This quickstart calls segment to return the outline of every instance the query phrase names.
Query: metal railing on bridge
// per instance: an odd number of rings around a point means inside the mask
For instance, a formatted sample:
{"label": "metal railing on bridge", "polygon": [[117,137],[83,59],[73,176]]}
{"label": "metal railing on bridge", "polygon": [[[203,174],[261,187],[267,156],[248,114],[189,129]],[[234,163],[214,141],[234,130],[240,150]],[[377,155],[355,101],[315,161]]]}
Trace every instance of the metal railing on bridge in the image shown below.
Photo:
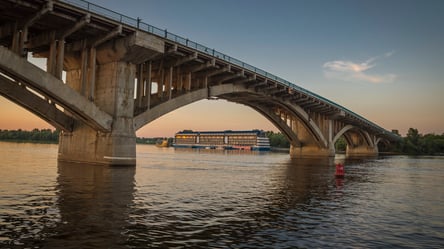
{"label": "metal railing on bridge", "polygon": [[140,18],[132,18],[84,0],[59,0],[61,1],[91,12],[108,18],[115,21],[164,38],[171,41],[182,45],[233,64],[250,71],[289,87],[313,98],[320,100],[357,118],[364,122],[376,127],[384,132],[389,132],[377,125],[352,111],[321,96],[286,80],[282,78],[234,58],[225,54],[183,37],[169,32],[165,29],[161,29],[146,23],[142,22]]}

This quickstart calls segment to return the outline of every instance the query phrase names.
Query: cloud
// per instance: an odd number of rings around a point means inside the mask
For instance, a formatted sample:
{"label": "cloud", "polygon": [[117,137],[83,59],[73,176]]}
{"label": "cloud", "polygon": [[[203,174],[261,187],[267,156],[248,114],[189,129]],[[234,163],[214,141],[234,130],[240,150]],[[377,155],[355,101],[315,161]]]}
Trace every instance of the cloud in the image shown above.
{"label": "cloud", "polygon": [[338,79],[348,81],[363,81],[373,83],[389,83],[394,82],[397,77],[397,74],[371,74],[367,72],[368,70],[376,67],[376,61],[382,58],[387,58],[393,55],[394,51],[385,53],[383,56],[378,56],[370,58],[364,62],[358,63],[350,61],[337,60],[324,63],[323,67],[325,77],[331,79]]}
{"label": "cloud", "polygon": [[340,72],[344,72],[357,73],[365,71],[375,66],[368,63],[369,62],[359,63],[361,64],[354,63],[350,61],[329,61],[331,62],[326,62],[323,67],[328,69],[328,70]]}
{"label": "cloud", "polygon": [[384,57],[388,57],[392,56],[395,52],[396,51],[391,51],[386,53],[385,52]]}

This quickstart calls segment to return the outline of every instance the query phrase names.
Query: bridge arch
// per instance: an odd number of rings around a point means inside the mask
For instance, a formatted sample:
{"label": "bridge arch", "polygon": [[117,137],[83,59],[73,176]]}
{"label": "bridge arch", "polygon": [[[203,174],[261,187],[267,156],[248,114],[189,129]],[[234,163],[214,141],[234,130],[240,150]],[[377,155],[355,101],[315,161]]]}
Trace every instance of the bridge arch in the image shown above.
{"label": "bridge arch", "polygon": [[134,128],[136,131],[138,130],[147,124],[166,114],[179,108],[195,102],[201,100],[208,98],[208,89],[200,89],[180,96],[167,101],[157,105],[141,113],[134,118]]}
{"label": "bridge arch", "polygon": [[367,156],[372,156],[377,154],[378,150],[377,146],[374,139],[370,133],[357,127],[352,127],[348,126],[343,129],[340,134],[338,133],[336,137],[337,139],[342,135],[346,141],[347,145],[346,151],[346,155],[354,157]]}
{"label": "bridge arch", "polygon": [[[310,119],[308,113],[299,106],[290,103],[285,101],[278,100],[269,100],[272,104],[273,108],[269,108],[256,104],[255,105],[255,100],[250,101],[246,100],[237,102],[235,97],[232,101],[250,106],[251,107],[261,113],[266,117],[269,117],[275,125],[289,140],[292,145],[298,147],[308,143],[308,141],[302,141],[294,127],[296,122],[303,127],[305,133],[310,134],[311,139],[310,143],[313,143],[320,147],[327,147],[328,143],[325,138],[320,129],[314,121]],[[276,113],[276,109],[278,109],[284,113]],[[229,96],[222,96],[222,98],[231,99]],[[267,96],[258,95],[263,98]]]}
{"label": "bridge arch", "polygon": [[374,141],[369,133],[355,126],[351,125],[346,125],[336,134],[332,142],[336,143],[338,139],[343,135],[346,141],[350,146],[354,146],[356,143],[353,138],[354,138],[353,135],[358,135],[362,142],[360,144],[356,144],[359,145],[364,144],[368,146],[374,146],[380,141],[378,138],[378,142]]}
{"label": "bridge arch", "polygon": [[294,145],[295,146],[301,146],[301,142],[297,136],[297,134],[293,132],[293,130],[287,124],[286,122],[279,117],[267,109],[266,108],[250,104],[251,103],[241,103],[248,106],[260,113],[265,117],[278,128],[283,135],[289,140],[290,144]]}
{"label": "bridge arch", "polygon": [[343,127],[335,136],[332,141],[334,145],[337,142],[340,137],[344,135],[347,131],[356,128],[352,125],[347,125]]}
{"label": "bridge arch", "polygon": [[[242,104],[248,106],[266,118],[288,138],[292,146],[301,147],[303,144],[312,143],[317,146],[327,148],[329,143],[314,120],[310,119],[309,114],[299,106],[293,104],[287,101],[283,101],[279,99],[274,99],[268,100],[267,105],[259,104],[257,100],[267,98],[267,96],[245,87],[241,85],[229,84],[220,85],[210,86],[207,88],[203,88],[188,92],[159,104],[137,115],[134,120],[134,129],[138,130],[147,124],[164,115],[179,108],[200,100],[207,99],[211,97],[217,97],[232,102]],[[308,143],[307,139],[302,142],[298,136],[298,134],[293,127],[293,122],[297,122],[305,129],[304,133],[309,133],[312,138]],[[282,109],[291,116],[290,124],[279,115],[276,113],[276,108]]]}

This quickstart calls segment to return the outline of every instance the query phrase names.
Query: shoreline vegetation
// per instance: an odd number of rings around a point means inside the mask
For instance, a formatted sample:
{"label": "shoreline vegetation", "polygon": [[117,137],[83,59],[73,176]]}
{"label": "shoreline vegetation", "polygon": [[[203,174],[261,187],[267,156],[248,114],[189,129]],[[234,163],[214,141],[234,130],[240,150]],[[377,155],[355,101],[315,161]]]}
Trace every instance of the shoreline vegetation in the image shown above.
{"label": "shoreline vegetation", "polygon": [[[444,156],[444,133],[440,135],[430,134],[421,135],[417,129],[410,128],[406,136],[402,137],[401,141],[388,147],[384,146],[380,147],[379,150],[382,154],[394,154],[417,155],[435,155]],[[59,130],[43,129],[33,129],[32,131],[28,131],[20,129],[16,130],[4,130],[0,129],[0,141],[31,143],[58,144]],[[289,142],[282,133],[276,133],[272,131],[267,131],[265,135],[269,138],[272,151],[288,151],[290,146]],[[152,144],[152,145],[161,140],[167,139],[170,145],[173,141],[173,137],[157,137],[147,138],[143,137],[136,137],[136,144]],[[345,151],[347,145],[345,140],[341,137],[335,144],[336,151],[341,152]]]}

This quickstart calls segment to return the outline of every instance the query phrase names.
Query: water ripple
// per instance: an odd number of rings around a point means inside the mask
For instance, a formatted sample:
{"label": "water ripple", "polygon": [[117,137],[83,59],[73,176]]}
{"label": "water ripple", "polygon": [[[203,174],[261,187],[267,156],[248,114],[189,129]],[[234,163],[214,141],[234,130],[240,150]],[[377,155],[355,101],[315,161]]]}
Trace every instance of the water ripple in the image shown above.
{"label": "water ripple", "polygon": [[55,161],[56,147],[44,145],[25,145],[31,151],[28,158],[22,152],[23,148],[7,144],[8,150],[0,150],[2,179],[0,177],[0,246],[6,248],[290,248],[388,248],[444,248],[444,193],[444,175],[444,158],[423,158],[393,157],[370,160],[346,161],[346,178],[334,179],[334,164],[324,160],[291,160],[284,154],[229,153],[196,151],[159,150],[155,147],[138,146],[138,164],[136,168],[117,168],[59,164]]}

